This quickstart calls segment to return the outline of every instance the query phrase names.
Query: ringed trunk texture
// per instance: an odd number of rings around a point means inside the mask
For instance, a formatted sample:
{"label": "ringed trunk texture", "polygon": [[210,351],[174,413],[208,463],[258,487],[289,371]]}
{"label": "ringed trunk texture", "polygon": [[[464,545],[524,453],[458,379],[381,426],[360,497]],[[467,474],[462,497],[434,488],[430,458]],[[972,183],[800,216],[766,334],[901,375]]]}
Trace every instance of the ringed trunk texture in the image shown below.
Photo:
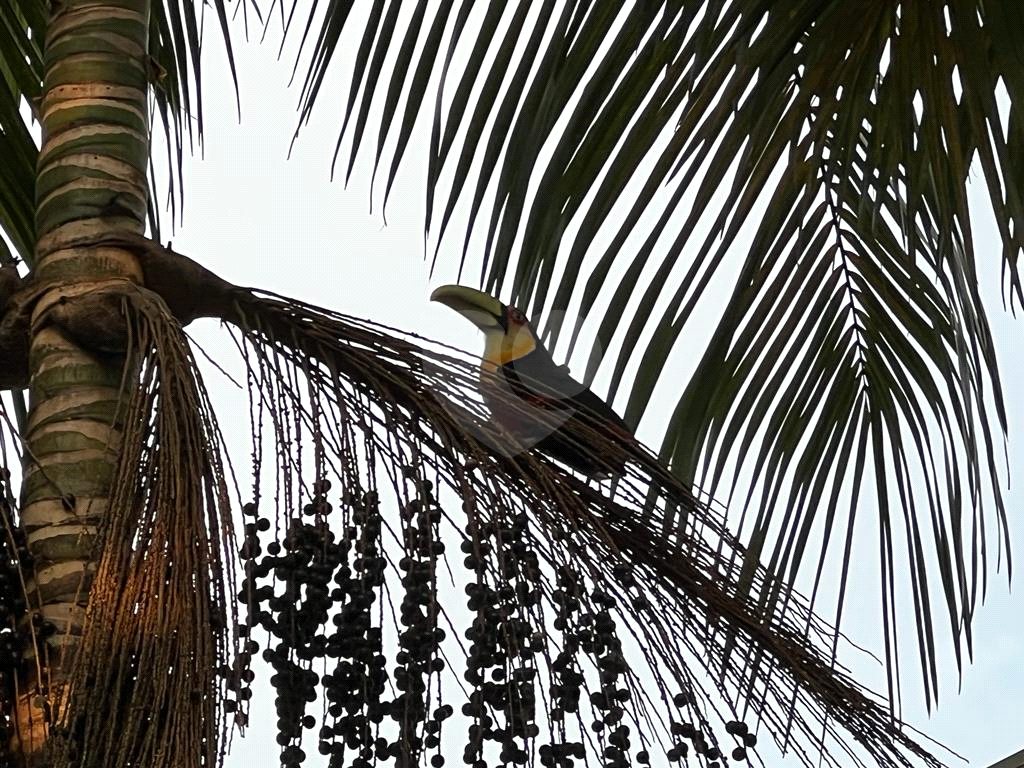
{"label": "ringed trunk texture", "polygon": [[52,3],[45,43],[45,82],[39,112],[43,135],[36,180],[37,279],[50,285],[33,308],[30,354],[30,413],[25,438],[30,457],[23,482],[21,518],[35,566],[26,575],[30,609],[47,623],[34,622],[50,636],[37,641],[38,657],[28,663],[40,673],[18,692],[16,749],[31,766],[46,763],[49,726],[64,698],[68,666],[81,635],[87,599],[98,555],[95,549],[97,527],[106,510],[121,436],[116,419],[124,365],[123,331],[120,308],[104,297],[104,288],[142,279],[138,260],[128,251],[114,247],[77,248],[70,245],[85,235],[145,231],[149,129],[147,115],[147,60],[150,0],[64,0]]}

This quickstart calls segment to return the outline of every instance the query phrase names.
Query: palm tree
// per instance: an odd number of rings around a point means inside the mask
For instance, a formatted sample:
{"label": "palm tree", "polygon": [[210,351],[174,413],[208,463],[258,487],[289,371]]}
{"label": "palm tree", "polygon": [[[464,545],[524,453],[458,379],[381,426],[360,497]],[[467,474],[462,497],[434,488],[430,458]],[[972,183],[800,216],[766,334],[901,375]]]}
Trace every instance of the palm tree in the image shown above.
{"label": "palm tree", "polygon": [[[308,574],[352,570],[339,584],[346,606],[380,593],[385,521],[378,493],[391,488],[400,504],[404,567],[433,586],[425,595],[406,587],[401,612],[421,634],[439,630],[436,563],[443,550],[433,478],[458,493],[478,615],[474,646],[488,633],[506,642],[494,652],[510,670],[546,669],[564,694],[588,653],[604,666],[596,699],[604,729],[627,710],[645,740],[663,724],[670,753],[682,737],[714,762],[714,701],[731,737],[746,741],[745,706],[782,744],[819,745],[827,733],[834,761],[853,740],[882,765],[925,753],[878,702],[833,667],[860,508],[878,504],[889,707],[897,699],[897,541],[905,540],[926,701],[937,696],[936,621],[948,621],[958,664],[991,566],[985,545],[1008,540],[996,457],[1005,420],[995,356],[978,292],[965,184],[973,162],[981,169],[1002,234],[1010,301],[1023,298],[1016,260],[1021,244],[1019,69],[1014,67],[1019,14],[1013,1],[928,3],[753,2],[538,4],[417,4],[407,19],[399,2],[373,4],[356,61],[342,136],[351,138],[348,171],[376,120],[375,162],[386,171],[385,201],[421,112],[432,113],[427,227],[440,242],[460,204],[469,210],[466,256],[480,229],[480,282],[541,317],[571,306],[598,325],[594,349],[621,348],[609,370],[611,396],[628,384],[626,420],[636,425],[696,303],[744,232],[751,237],[720,323],[666,429],[660,459],[639,460],[612,495],[539,456],[504,459],[487,451],[471,368],[458,356],[332,312],[233,286],[141,234],[159,224],[149,187],[150,123],[158,117],[171,139],[170,170],[180,176],[180,147],[202,129],[199,3],[140,0],[15,0],[0,7],[0,213],[6,265],[22,258],[32,278],[7,270],[0,285],[2,384],[15,392],[11,408],[25,447],[18,514],[6,513],[6,551],[27,600],[5,603],[5,647],[25,638],[0,682],[12,700],[10,743],[30,763],[201,765],[218,762],[227,712],[243,723],[254,625],[266,626],[281,641],[270,658],[281,684],[282,760],[294,765],[309,669],[298,663],[317,644],[294,626],[322,626]],[[267,438],[277,479],[279,542],[261,559],[266,504],[257,487],[242,550],[244,618],[235,618],[229,484],[214,415],[181,327],[200,315],[230,322],[248,365],[257,479]],[[309,43],[300,121],[316,103],[351,8],[335,2],[281,9],[287,31]],[[396,762],[414,763],[427,740],[424,691],[410,683],[391,706]],[[719,494],[735,460],[754,474],[740,536],[690,488]],[[658,692],[645,691],[621,666],[614,616],[642,641]],[[533,743],[524,686],[501,704],[508,760]],[[561,667],[539,635],[511,642],[513,616],[528,626],[543,604],[561,621]],[[402,647],[406,680],[433,680],[445,668],[437,647]],[[830,626],[815,617],[816,595],[833,578],[839,595]],[[233,7],[211,1],[229,46]],[[622,689],[642,703],[607,714]],[[549,322],[547,340],[582,335]],[[261,578],[287,586],[269,602]],[[578,608],[607,631],[574,624]],[[800,579],[813,585],[809,601],[794,589]],[[25,112],[43,128],[38,147]],[[527,657],[536,642],[548,665]],[[587,378],[604,371],[594,354]],[[824,566],[838,548],[837,574]]]}

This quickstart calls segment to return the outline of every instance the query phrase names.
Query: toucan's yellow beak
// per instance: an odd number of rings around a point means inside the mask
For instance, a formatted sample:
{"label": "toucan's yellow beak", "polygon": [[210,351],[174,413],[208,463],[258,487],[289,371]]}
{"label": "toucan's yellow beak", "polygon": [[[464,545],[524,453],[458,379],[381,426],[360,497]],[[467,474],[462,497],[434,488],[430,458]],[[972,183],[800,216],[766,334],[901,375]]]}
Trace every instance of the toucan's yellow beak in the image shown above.
{"label": "toucan's yellow beak", "polygon": [[464,286],[456,285],[445,285],[437,288],[430,294],[430,300],[445,304],[461,314],[472,322],[480,329],[485,331],[503,328],[502,320],[504,316],[505,307],[499,300],[481,291]]}

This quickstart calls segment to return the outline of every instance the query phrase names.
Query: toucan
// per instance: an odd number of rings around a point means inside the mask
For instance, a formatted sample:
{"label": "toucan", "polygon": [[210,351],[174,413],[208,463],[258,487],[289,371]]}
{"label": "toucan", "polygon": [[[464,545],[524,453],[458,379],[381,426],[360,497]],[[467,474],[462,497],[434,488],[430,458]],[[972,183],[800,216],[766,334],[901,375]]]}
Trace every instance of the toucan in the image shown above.
{"label": "toucan", "polygon": [[567,366],[557,364],[541,343],[529,320],[520,309],[505,304],[484,292],[460,285],[444,285],[433,291],[430,299],[447,305],[471,321],[484,333],[485,339],[481,368],[484,398],[499,432],[512,442],[516,450],[538,450],[590,478],[621,474],[631,446],[637,444],[632,430],[608,404],[584,385],[571,377]]}

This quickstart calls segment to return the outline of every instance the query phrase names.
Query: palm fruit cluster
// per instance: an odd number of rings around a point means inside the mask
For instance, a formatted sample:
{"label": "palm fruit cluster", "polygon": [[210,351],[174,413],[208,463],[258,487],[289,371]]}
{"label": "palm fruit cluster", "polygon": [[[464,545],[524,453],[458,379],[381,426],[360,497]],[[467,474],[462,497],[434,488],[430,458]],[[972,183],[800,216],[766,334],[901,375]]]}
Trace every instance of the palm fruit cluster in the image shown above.
{"label": "palm fruit cluster", "polygon": [[[467,607],[476,615],[464,636],[470,641],[465,678],[474,688],[461,712],[471,720],[462,760],[475,768],[486,768],[485,745],[489,741],[496,745],[498,759],[502,765],[525,765],[530,758],[526,743],[540,734],[537,722],[537,656],[544,648],[543,639],[530,620],[541,600],[539,560],[529,543],[527,515],[519,514],[486,523],[476,529],[472,523],[462,546],[466,567],[477,575],[466,587]],[[496,571],[488,568],[496,563]]]}
{"label": "palm fruit cluster", "polygon": [[[459,741],[462,763],[472,768],[523,766],[538,762],[545,768],[569,768],[594,762],[608,768],[651,764],[652,736],[634,696],[640,689],[620,639],[621,616],[651,610],[631,568],[621,562],[602,574],[582,570],[571,558],[552,565],[527,512],[503,510],[484,514],[468,501],[461,546],[469,620],[461,641],[444,642],[451,616],[438,601],[438,572],[450,573],[440,529],[443,516],[431,483],[410,470],[395,481],[406,488],[396,526],[385,521],[376,492],[342,493],[329,502],[330,482],[320,479],[297,514],[262,517],[256,504],[245,505],[245,539],[240,551],[246,572],[238,597],[247,613],[238,630],[247,639],[234,666],[222,670],[234,695],[228,706],[239,723],[247,723],[253,660],[260,651],[257,635],[270,639],[261,656],[272,671],[281,766],[296,768],[307,761],[306,750],[315,747],[330,768],[368,768],[375,765],[443,767],[458,752],[451,739],[442,746],[442,732],[460,709],[465,729]],[[755,736],[738,720],[725,724],[735,746],[725,752],[698,707],[694,690],[673,694],[661,691],[668,733],[657,745],[671,762],[696,759],[709,768],[721,768],[728,760],[744,761]],[[464,652],[465,697],[457,708],[442,700],[442,674],[449,668],[442,650],[446,645]]]}
{"label": "palm fruit cluster", "polygon": [[[269,518],[260,517],[256,504],[246,505],[244,512],[255,520],[246,524],[242,549],[245,577],[238,598],[249,611],[241,631],[251,638],[258,627],[270,635],[271,644],[261,655],[274,671],[270,680],[276,691],[277,737],[283,766],[294,768],[304,763],[303,734],[316,728],[316,746],[332,768],[361,768],[392,759],[396,765],[418,765],[430,750],[434,767],[444,764],[439,752],[441,725],[453,712],[431,693],[444,666],[439,649],[446,633],[439,626],[434,569],[444,547],[437,534],[440,515],[428,481],[417,482],[418,494],[402,508],[403,554],[398,563],[403,594],[399,607],[393,667],[389,672],[381,617],[392,611],[381,603],[389,563],[382,542],[383,521],[376,492],[343,495],[339,516],[327,498],[331,483],[321,479],[301,514],[287,522],[283,536],[263,547],[259,536],[272,528]],[[251,695],[247,685],[253,678],[248,666],[259,645],[252,638],[234,668],[226,671],[229,686],[238,694],[230,706],[244,722],[244,704]],[[313,667],[326,661],[328,671],[321,676]],[[310,710],[322,693],[319,717]],[[336,533],[327,522],[342,520]]]}

